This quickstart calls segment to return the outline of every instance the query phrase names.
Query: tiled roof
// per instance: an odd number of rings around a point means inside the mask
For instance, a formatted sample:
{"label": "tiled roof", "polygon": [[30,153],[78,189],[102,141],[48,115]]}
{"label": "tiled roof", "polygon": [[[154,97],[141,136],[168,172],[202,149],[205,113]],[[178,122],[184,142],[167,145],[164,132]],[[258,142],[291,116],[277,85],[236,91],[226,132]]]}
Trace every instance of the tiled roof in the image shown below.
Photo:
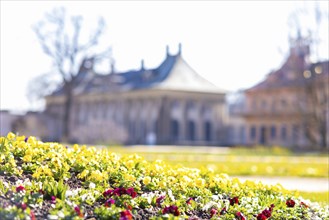
{"label": "tiled roof", "polygon": [[[190,91],[218,92],[225,93],[221,90],[220,90],[197,74],[185,62],[181,62],[182,60],[180,52],[175,55],[170,55],[168,52],[165,59],[157,68],[151,69],[144,69],[143,67],[138,70],[131,70],[126,72],[116,73],[112,73],[104,75],[95,73],[91,70],[87,71],[86,70],[79,72],[75,87],[73,93],[76,95],[80,94],[103,93],[112,93],[152,88],[155,89],[168,89]],[[184,75],[194,75],[189,77],[190,82],[179,82],[184,80],[174,76],[175,80],[165,81],[172,73],[174,68],[177,63],[185,65],[185,70]],[[61,89],[53,93],[53,95],[63,95],[63,90]],[[169,84],[176,84],[172,87],[167,85]],[[174,74],[183,74],[179,72]]]}
{"label": "tiled roof", "polygon": [[[247,92],[251,91],[255,91],[271,89],[287,87],[297,87],[305,85],[308,79],[311,79],[320,74],[316,74],[315,68],[321,68],[321,76],[329,76],[329,61],[325,61],[321,62],[307,64],[302,60],[298,58],[294,58],[290,56],[287,60],[282,66],[281,68],[268,74],[265,80],[246,90]],[[310,77],[308,78],[304,76],[305,71],[309,71]]]}

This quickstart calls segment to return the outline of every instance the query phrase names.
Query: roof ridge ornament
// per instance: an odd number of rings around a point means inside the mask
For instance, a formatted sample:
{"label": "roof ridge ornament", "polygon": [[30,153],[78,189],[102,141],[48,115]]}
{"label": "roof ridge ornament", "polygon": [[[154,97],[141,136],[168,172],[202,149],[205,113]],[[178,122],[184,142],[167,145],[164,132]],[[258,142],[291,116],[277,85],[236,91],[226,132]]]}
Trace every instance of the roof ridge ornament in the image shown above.
{"label": "roof ridge ornament", "polygon": [[144,59],[142,59],[141,62],[141,70],[145,70],[144,65]]}
{"label": "roof ridge ornament", "polygon": [[167,58],[170,54],[169,53],[169,45],[166,45],[166,52]]}
{"label": "roof ridge ornament", "polygon": [[177,55],[181,55],[182,49],[182,44],[180,42],[178,45],[178,51]]}

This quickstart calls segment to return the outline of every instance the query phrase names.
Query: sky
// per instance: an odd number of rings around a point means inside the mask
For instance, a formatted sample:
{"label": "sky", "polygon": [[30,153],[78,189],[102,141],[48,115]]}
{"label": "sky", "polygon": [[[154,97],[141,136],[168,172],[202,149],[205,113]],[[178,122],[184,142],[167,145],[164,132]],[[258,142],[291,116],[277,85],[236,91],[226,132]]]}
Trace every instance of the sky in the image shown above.
{"label": "sky", "polygon": [[[56,7],[64,7],[69,16],[83,15],[83,26],[86,36],[96,27],[97,19],[101,16],[106,20],[106,30],[100,41],[100,47],[112,46],[112,57],[115,61],[115,67],[117,71],[123,71],[140,68],[142,58],[145,68],[155,68],[165,59],[167,44],[170,49],[170,53],[175,54],[178,50],[178,44],[182,43],[182,56],[200,75],[220,88],[231,92],[248,88],[263,80],[270,71],[280,67],[289,53],[289,36],[296,34],[296,27],[298,22],[304,35],[310,29],[316,30],[314,11],[315,5],[318,4],[323,18],[318,30],[319,43],[317,56],[312,57],[313,61],[329,59],[328,1],[252,1],[79,1],[17,1],[1,0],[1,60],[0,64],[1,70],[0,109],[16,111],[42,110],[43,106],[42,102],[30,102],[28,98],[28,84],[34,78],[51,70],[52,60],[44,54],[33,30],[32,26],[44,18],[45,13],[50,12]],[[295,14],[299,14],[299,22],[293,19]]]}

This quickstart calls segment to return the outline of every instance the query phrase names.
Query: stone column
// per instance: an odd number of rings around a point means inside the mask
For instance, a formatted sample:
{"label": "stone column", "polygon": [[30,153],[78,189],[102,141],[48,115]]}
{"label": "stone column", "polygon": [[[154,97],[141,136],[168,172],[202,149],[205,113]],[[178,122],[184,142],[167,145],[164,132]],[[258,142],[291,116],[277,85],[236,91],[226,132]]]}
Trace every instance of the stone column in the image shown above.
{"label": "stone column", "polygon": [[159,138],[158,139],[160,144],[169,144],[171,140],[170,139],[170,119],[171,121],[170,114],[170,105],[168,97],[162,97],[161,100],[159,115],[158,119],[159,123],[158,122],[159,130],[159,135],[158,133]]}
{"label": "stone column", "polygon": [[195,141],[200,142],[204,140],[204,119],[202,113],[202,103],[198,101],[196,101],[195,104],[195,119],[196,132],[196,136]]}
{"label": "stone column", "polygon": [[187,100],[183,100],[181,101],[182,107],[182,113],[180,133],[180,137],[182,138],[180,138],[184,143],[187,139],[188,132],[187,121],[187,111],[188,113],[187,104],[188,101]]}

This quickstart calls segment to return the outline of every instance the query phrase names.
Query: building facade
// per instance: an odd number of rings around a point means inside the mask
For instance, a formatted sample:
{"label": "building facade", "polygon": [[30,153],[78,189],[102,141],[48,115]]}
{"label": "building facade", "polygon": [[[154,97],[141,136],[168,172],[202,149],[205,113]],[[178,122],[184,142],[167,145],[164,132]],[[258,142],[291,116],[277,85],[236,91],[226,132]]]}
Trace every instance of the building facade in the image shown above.
{"label": "building facade", "polygon": [[[223,142],[224,138],[226,111],[225,92],[204,79],[199,75],[186,63],[181,54],[181,46],[176,55],[170,55],[168,46],[165,60],[155,69],[145,69],[142,61],[140,69],[119,73],[114,71],[105,75],[95,73],[93,69],[93,59],[85,60],[78,75],[77,82],[73,90],[74,98],[72,110],[72,118],[70,122],[71,138],[72,142],[87,143],[111,143],[138,144],[165,144],[188,145],[217,145]],[[45,113],[53,122],[50,132],[55,140],[60,140],[62,132],[62,122],[65,98],[61,89],[46,98],[46,108]]]}
{"label": "building facade", "polygon": [[265,80],[256,85],[251,88],[244,91],[245,98],[243,111],[238,116],[243,119],[246,129],[246,144],[251,145],[259,144],[264,145],[277,145],[302,148],[324,147],[328,147],[328,142],[329,132],[328,127],[329,121],[328,112],[329,104],[328,100],[329,96],[329,61],[313,63],[309,61],[310,50],[309,47],[310,43],[306,38],[299,37],[291,42],[290,54],[284,63],[279,69],[268,74]]}

